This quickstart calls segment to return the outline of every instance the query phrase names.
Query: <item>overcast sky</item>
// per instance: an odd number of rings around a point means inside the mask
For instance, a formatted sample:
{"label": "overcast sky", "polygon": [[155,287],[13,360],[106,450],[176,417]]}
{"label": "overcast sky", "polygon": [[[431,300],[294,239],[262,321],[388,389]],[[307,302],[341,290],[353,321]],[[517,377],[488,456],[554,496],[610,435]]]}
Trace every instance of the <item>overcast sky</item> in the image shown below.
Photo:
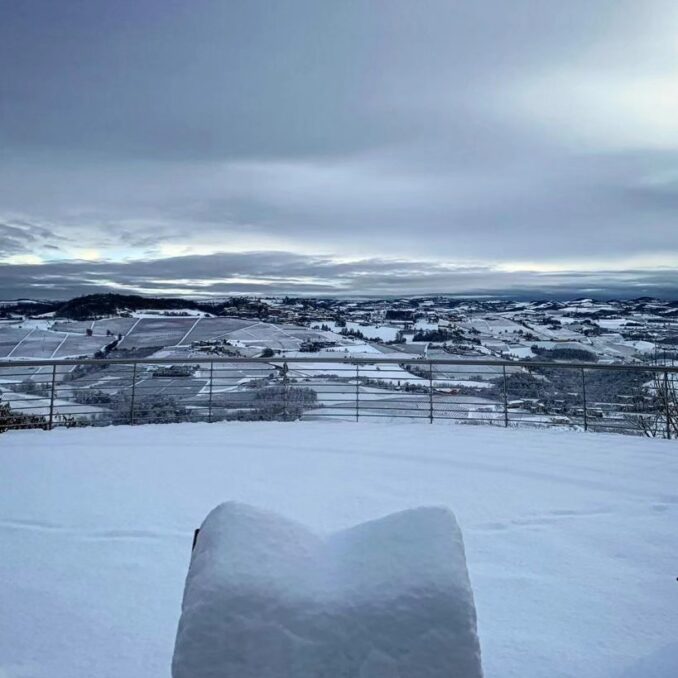
{"label": "overcast sky", "polygon": [[62,297],[101,289],[172,294],[221,295],[231,292],[348,294],[490,293],[678,296],[678,4],[673,0],[280,0],[0,0],[0,297]]}

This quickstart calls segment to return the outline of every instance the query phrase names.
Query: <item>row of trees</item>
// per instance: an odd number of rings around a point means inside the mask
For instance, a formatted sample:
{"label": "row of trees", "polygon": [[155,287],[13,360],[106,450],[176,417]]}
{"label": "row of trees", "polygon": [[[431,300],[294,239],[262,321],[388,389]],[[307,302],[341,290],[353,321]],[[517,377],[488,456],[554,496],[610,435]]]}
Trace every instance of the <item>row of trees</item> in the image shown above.
{"label": "row of trees", "polygon": [[[561,414],[583,418],[585,405],[590,427],[602,430],[619,430],[636,433],[650,437],[665,437],[678,438],[678,381],[673,375],[655,371],[587,370],[584,375],[580,370],[568,368],[535,368],[528,372],[509,373],[506,378],[506,396],[508,400],[531,400],[536,409],[547,414]],[[493,388],[484,392],[487,396],[497,399],[504,398],[504,378],[493,379]]]}
{"label": "row of trees", "polygon": [[538,360],[549,361],[584,362],[598,362],[598,356],[594,352],[583,349],[564,347],[558,347],[549,349],[541,348],[536,345],[532,345],[531,350],[536,355]]}

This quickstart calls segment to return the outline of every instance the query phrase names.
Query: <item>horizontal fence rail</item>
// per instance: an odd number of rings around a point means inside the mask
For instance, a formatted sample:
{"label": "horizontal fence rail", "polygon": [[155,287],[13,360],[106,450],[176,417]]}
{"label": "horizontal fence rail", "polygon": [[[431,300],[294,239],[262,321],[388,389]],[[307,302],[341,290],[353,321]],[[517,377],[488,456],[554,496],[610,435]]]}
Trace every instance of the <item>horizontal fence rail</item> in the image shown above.
{"label": "horizontal fence rail", "polygon": [[234,358],[214,356],[129,359],[0,360],[0,430],[202,421],[318,420],[323,419],[359,421],[402,419],[432,423],[443,422],[503,426],[552,426],[675,439],[678,435],[678,367],[653,364],[616,364],[444,359],[313,356],[303,357]]}

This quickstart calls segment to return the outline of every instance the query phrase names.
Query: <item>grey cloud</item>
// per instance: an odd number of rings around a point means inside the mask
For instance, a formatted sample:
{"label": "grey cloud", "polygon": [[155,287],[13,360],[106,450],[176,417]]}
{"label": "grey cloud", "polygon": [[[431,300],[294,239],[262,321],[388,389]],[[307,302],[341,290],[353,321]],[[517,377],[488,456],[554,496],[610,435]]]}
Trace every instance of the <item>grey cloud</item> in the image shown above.
{"label": "grey cloud", "polygon": [[336,261],[328,257],[303,256],[284,252],[252,252],[248,253],[177,257],[160,260],[122,263],[76,261],[37,265],[0,266],[0,282],[5,298],[25,296],[28,291],[34,298],[64,298],[83,293],[114,291],[162,295],[169,293],[195,297],[226,296],[233,293],[257,294],[374,295],[440,294],[544,297],[586,294],[600,297],[653,295],[663,297],[675,296],[678,289],[676,269],[589,272],[538,273],[523,271],[509,273],[486,266],[452,266],[424,261],[367,259],[349,262]]}
{"label": "grey cloud", "polygon": [[189,3],[157,0],[73,3],[66,8],[47,0],[16,3],[2,20],[1,62],[13,64],[3,75],[5,143],[100,151],[127,156],[167,158],[267,157],[350,152],[425,133],[431,128],[450,127],[454,137],[462,139],[468,129],[458,122],[471,113],[487,121],[500,115],[481,94],[536,64],[557,64],[575,58],[600,36],[600,26],[637,13],[633,2],[572,0],[567,3],[536,3],[529,0],[456,2],[430,0],[423,6],[403,0],[329,3],[301,0],[281,4],[262,1],[228,3],[200,0]]}
{"label": "grey cloud", "polygon": [[21,219],[11,219],[0,222],[0,257],[19,255],[35,254],[37,250],[48,249],[54,251],[60,251],[59,246],[55,243],[63,239],[59,236],[54,234],[49,228]]}
{"label": "grey cloud", "polygon": [[[404,0],[325,2],[294,0],[285,3],[158,0],[56,3],[50,0],[11,3],[0,22],[0,63],[11,65],[0,70],[0,214],[22,214],[28,223],[48,225],[49,234],[37,235],[44,250],[92,248],[107,256],[158,256],[162,245],[199,245],[211,251],[271,248],[405,262],[399,284],[424,285],[419,261],[433,258],[472,267],[474,262],[593,260],[610,269],[609,260],[642,255],[678,259],[678,232],[673,223],[677,199],[678,147],[644,144],[611,147],[603,132],[585,135],[587,142],[574,142],[568,126],[589,129],[586,106],[574,105],[554,121],[547,105],[551,89],[528,88],[527,101],[516,102],[528,81],[549,82],[550,74],[594,72],[616,78],[651,78],[671,65],[676,9],[669,0],[572,0],[558,3],[527,0],[430,0],[423,4]],[[0,233],[0,257],[26,252],[28,236],[9,230]],[[357,267],[348,287],[390,284]],[[204,276],[206,261],[185,259],[182,277]],[[103,263],[114,282],[130,279],[130,267]],[[144,261],[147,279],[162,280],[163,266]],[[429,267],[427,283],[445,286],[450,267],[436,280]],[[548,284],[583,284],[572,273]],[[284,260],[288,286],[294,265]],[[619,126],[613,110],[609,125]]]}

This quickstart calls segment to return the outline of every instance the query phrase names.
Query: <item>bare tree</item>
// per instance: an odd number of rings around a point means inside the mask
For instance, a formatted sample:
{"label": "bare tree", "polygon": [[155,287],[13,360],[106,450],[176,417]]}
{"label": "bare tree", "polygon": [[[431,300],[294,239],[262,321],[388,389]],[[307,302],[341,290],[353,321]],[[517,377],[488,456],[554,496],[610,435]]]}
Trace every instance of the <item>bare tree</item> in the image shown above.
{"label": "bare tree", "polygon": [[631,422],[636,430],[646,437],[653,437],[678,439],[678,374],[661,369],[661,363],[655,358],[656,367],[653,371],[652,381],[646,386],[645,394],[639,394],[634,401],[634,413],[627,415],[627,421]]}

